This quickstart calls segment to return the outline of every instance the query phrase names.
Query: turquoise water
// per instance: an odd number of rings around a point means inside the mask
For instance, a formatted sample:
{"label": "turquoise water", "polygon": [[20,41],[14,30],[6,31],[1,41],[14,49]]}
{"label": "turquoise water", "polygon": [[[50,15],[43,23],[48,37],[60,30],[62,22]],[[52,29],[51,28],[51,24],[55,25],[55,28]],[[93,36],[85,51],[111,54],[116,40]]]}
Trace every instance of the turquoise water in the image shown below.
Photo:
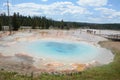
{"label": "turquoise water", "polygon": [[27,48],[28,52],[33,54],[39,56],[47,58],[55,59],[59,60],[63,60],[65,59],[69,61],[70,60],[76,61],[79,60],[85,62],[86,60],[86,62],[95,58],[98,54],[98,50],[95,46],[88,44],[80,42],[80,43],[64,42],[60,41],[62,42],[50,41],[34,41],[36,42],[31,42],[28,46]]}

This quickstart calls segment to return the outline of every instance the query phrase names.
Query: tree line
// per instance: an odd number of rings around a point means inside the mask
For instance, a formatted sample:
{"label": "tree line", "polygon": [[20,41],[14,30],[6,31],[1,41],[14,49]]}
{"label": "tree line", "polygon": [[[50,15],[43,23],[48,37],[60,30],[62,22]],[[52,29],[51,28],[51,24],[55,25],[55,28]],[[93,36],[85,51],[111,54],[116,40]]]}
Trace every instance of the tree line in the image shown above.
{"label": "tree line", "polygon": [[34,29],[37,29],[35,28],[40,29],[48,29],[52,27],[52,28],[57,29],[67,29],[76,28],[74,29],[79,28],[83,28],[98,29],[109,29],[120,30],[120,23],[118,24],[101,24],[89,23],[73,22],[66,22],[62,20],[60,21],[56,21],[52,19],[47,18],[44,16],[31,16],[33,17],[29,16],[25,16],[18,14],[20,13],[15,13],[11,16],[9,17],[4,13],[2,14],[0,14],[0,30],[2,30],[2,26],[8,26],[9,24],[9,22],[12,26],[13,30],[15,30],[15,31],[19,29],[21,25],[22,26],[31,26],[33,30]]}

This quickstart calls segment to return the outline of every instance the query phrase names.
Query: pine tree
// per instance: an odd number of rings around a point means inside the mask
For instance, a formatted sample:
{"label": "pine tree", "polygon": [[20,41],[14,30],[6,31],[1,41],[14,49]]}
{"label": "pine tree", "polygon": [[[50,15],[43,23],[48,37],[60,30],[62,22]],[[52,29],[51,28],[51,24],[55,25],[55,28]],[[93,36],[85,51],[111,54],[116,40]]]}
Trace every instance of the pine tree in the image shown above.
{"label": "pine tree", "polygon": [[64,29],[64,22],[65,21],[61,20],[61,27],[59,28]]}
{"label": "pine tree", "polygon": [[2,26],[1,21],[0,19],[0,32],[2,30]]}
{"label": "pine tree", "polygon": [[12,20],[13,31],[14,29],[15,31],[19,29],[20,25],[19,20],[19,12],[18,14],[14,13]]}
{"label": "pine tree", "polygon": [[0,32],[2,29],[2,24],[1,15],[0,18]]}

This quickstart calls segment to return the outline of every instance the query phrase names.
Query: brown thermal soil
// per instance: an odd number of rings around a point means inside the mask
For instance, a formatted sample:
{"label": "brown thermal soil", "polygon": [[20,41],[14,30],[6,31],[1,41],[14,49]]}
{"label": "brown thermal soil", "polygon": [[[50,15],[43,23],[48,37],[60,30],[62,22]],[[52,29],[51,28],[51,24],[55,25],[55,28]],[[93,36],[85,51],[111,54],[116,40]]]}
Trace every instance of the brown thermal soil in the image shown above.
{"label": "brown thermal soil", "polygon": [[34,62],[33,58],[27,55],[19,54],[14,55],[16,56],[4,56],[4,55],[0,53],[0,68],[1,70],[12,71],[18,72],[23,74],[27,74],[32,72],[33,71],[37,71],[35,72],[39,71],[33,66],[33,62]]}
{"label": "brown thermal soil", "polygon": [[[22,54],[23,53],[16,54],[13,56],[4,56],[4,55],[0,53],[0,68],[1,70],[10,71],[17,72],[21,74],[32,74],[30,73],[34,72],[34,74],[39,74],[45,72],[50,73],[55,72],[59,72],[55,70],[56,66],[64,66],[62,64],[56,63],[50,63],[45,65],[44,68],[36,68],[34,65],[34,61],[33,57],[29,56],[30,55]],[[65,72],[69,73],[70,71],[70,73],[74,71],[76,72],[77,71],[81,71],[85,69],[85,65],[83,64],[78,64],[74,66],[78,67],[77,68],[73,70],[65,69],[61,70],[59,73],[63,72],[61,73]]]}
{"label": "brown thermal soil", "polygon": [[103,47],[110,49],[113,51],[114,50],[120,51],[120,41],[102,41],[104,42],[99,42],[99,44]]}

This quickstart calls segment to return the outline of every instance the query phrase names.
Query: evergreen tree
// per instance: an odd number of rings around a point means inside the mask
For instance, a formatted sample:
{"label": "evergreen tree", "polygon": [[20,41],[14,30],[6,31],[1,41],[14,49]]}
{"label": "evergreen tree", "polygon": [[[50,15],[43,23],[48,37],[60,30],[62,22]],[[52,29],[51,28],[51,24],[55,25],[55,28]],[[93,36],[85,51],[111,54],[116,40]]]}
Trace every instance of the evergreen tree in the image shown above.
{"label": "evergreen tree", "polygon": [[12,26],[14,31],[15,29],[15,31],[19,29],[20,25],[19,20],[19,12],[18,14],[14,13],[12,20]]}
{"label": "evergreen tree", "polygon": [[63,29],[64,29],[64,23],[62,19],[61,22],[60,28]]}
{"label": "evergreen tree", "polygon": [[1,19],[0,20],[0,32],[2,30],[2,26]]}
{"label": "evergreen tree", "polygon": [[[85,27],[93,29],[109,29],[114,30],[112,29],[116,30],[120,30],[120,23],[114,24],[116,23],[112,24],[104,24],[88,23],[72,22],[64,22],[63,20],[59,21],[54,21],[56,20],[49,19],[43,16],[44,17],[40,16],[32,16],[34,17],[27,16],[19,15],[19,13],[16,14],[15,12],[12,17],[11,15],[10,17],[12,22],[13,28],[14,30],[18,30],[20,26],[32,26],[33,30],[34,29],[37,27],[39,27],[41,29],[49,29],[50,26],[53,26],[54,28],[61,29],[65,29],[76,28],[74,29],[79,28],[83,28]],[[5,15],[7,14],[4,13],[2,14],[0,14],[0,26],[8,26],[9,24],[9,17]]]}
{"label": "evergreen tree", "polygon": [[0,32],[2,29],[2,21],[0,16]]}

